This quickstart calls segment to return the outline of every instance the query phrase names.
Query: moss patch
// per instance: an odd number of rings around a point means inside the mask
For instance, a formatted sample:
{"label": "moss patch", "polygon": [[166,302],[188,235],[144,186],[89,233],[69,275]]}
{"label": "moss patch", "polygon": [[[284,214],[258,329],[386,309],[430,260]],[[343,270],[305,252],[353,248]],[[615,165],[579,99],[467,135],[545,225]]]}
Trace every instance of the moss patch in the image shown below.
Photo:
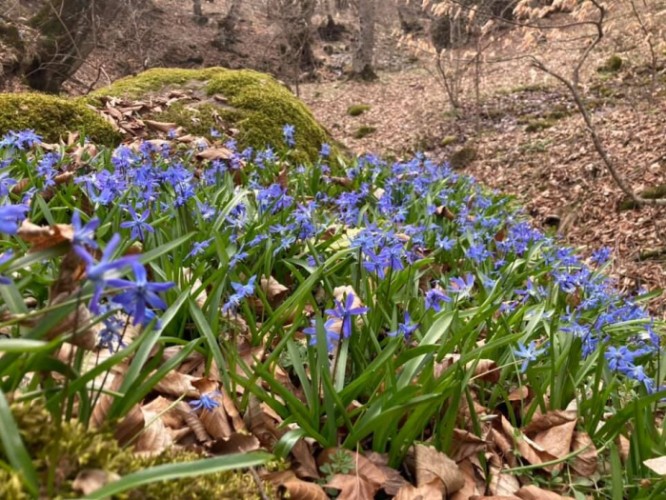
{"label": "moss patch", "polygon": [[[133,77],[125,78],[95,92],[89,99],[96,100],[105,95],[133,98],[142,98],[170,87],[176,87],[194,90],[194,94],[201,100],[197,103],[172,107],[164,112],[153,115],[152,119],[175,122],[194,133],[204,133],[219,124],[216,120],[220,118],[240,131],[237,139],[242,147],[249,146],[256,148],[284,146],[282,128],[288,124],[295,126],[296,156],[311,160],[317,159],[322,142],[331,144],[338,149],[342,148],[315,119],[307,107],[282,84],[267,74],[249,70],[231,70],[223,68],[208,68],[200,70],[155,68]],[[211,97],[218,94],[227,99],[223,105]]]}
{"label": "moss patch", "polygon": [[376,127],[367,125],[362,125],[356,130],[354,134],[354,138],[359,139],[361,139],[367,136],[372,134],[377,130]]}
{"label": "moss patch", "polygon": [[[661,199],[666,198],[666,184],[662,184],[649,188],[639,194],[639,196],[645,199]],[[619,210],[621,211],[639,208],[639,205],[632,200],[628,197],[626,197],[619,203]]]}
{"label": "moss patch", "polygon": [[359,116],[372,108],[368,105],[364,104],[353,104],[355,105],[350,105],[347,109],[347,113],[348,115],[354,117]]}
{"label": "moss patch", "polygon": [[618,55],[614,54],[607,59],[602,66],[598,67],[597,71],[601,73],[617,73],[622,67],[624,62],[622,58]]}
{"label": "moss patch", "polygon": [[552,119],[546,119],[533,119],[528,121],[526,126],[525,131],[529,133],[533,133],[541,131],[549,128],[554,125],[556,120]]}
{"label": "moss patch", "polygon": [[0,94],[0,134],[4,134],[12,130],[33,129],[48,142],[55,142],[60,138],[66,138],[69,131],[81,131],[94,142],[111,146],[120,143],[121,136],[100,116],[81,102],[35,93],[7,94]]}
{"label": "moss patch", "polygon": [[[12,406],[12,412],[19,428],[23,441],[41,480],[41,487],[44,497],[72,498],[81,496],[73,490],[73,482],[80,471],[96,469],[122,476],[161,464],[201,460],[202,456],[193,452],[169,450],[152,457],[135,455],[131,450],[121,448],[110,433],[102,431],[87,431],[78,421],[64,422],[55,440],[52,419],[41,404],[21,404]],[[234,472],[221,472],[190,478],[176,479],[144,485],[113,498],[190,498],[194,499],[213,498],[238,498],[259,499],[260,495],[252,475]],[[16,473],[0,469],[0,498],[28,498]],[[55,479],[51,487],[53,491],[47,491],[48,470],[54,466],[56,471]],[[0,450],[0,459],[5,458]],[[270,490],[270,485],[265,485],[265,489]]]}
{"label": "moss patch", "polygon": [[477,155],[477,149],[472,146],[466,146],[459,149],[452,154],[449,160],[449,163],[452,169],[462,169],[468,166],[472,162],[476,159]]}

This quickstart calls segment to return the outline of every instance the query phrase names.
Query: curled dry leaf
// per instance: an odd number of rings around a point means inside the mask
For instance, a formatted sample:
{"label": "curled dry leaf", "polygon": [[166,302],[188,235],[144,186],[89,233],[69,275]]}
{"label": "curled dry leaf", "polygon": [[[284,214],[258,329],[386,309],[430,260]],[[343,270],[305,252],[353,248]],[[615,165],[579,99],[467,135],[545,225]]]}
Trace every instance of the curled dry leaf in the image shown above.
{"label": "curled dry leaf", "polygon": [[280,283],[274,278],[270,275],[268,278],[262,277],[260,281],[260,285],[262,290],[265,294],[270,304],[274,305],[284,298],[284,297],[289,290],[288,288]]}
{"label": "curled dry leaf", "polygon": [[211,147],[197,153],[196,158],[200,160],[230,160],[233,156],[233,152],[229,149],[225,147]]}
{"label": "curled dry leaf", "polygon": [[520,489],[520,485],[518,479],[514,476],[508,473],[503,473],[504,466],[498,455],[492,454],[490,458],[488,491],[493,495],[502,496],[507,496],[514,499],[514,493]]}
{"label": "curled dry leaf", "polygon": [[182,402],[176,403],[173,401],[162,396],[159,396],[143,406],[146,410],[153,412],[160,415],[166,426],[173,428],[178,428],[183,426],[184,421],[182,411],[182,404],[188,405]]}
{"label": "curled dry leaf", "polygon": [[125,446],[136,436],[142,431],[145,425],[144,416],[138,405],[135,405],[121,421],[115,426],[114,436],[121,446]]}
{"label": "curled dry leaf", "polygon": [[[175,413],[187,426],[194,434],[197,439],[200,443],[207,443],[212,439],[210,435],[207,431],[199,416],[197,415],[187,403],[181,401],[177,404]],[[165,418],[165,423],[169,422]]]}
{"label": "curled dry leaf", "polygon": [[233,432],[233,430],[223,403],[223,395],[220,393],[211,397],[219,404],[212,410],[204,410],[201,412],[200,419],[207,432],[215,439],[224,439],[230,437]]}
{"label": "curled dry leaf", "polygon": [[532,437],[539,433],[560,425],[574,421],[578,418],[575,412],[559,411],[550,411],[544,414],[535,415],[530,423],[523,428],[523,433],[528,436]]}
{"label": "curled dry leaf", "polygon": [[291,500],[328,500],[328,497],[321,486],[315,483],[304,481],[300,479],[291,471],[283,471],[269,474],[263,478],[278,487],[284,490],[288,493]]}
{"label": "curled dry leaf", "polygon": [[[340,448],[330,448],[323,451],[318,458],[318,462],[320,466],[326,463],[330,462],[330,457],[336,453],[343,452],[350,456],[355,467],[353,475],[359,476],[376,492],[383,485],[386,480],[386,474],[380,468],[367,458],[361,454]],[[346,480],[339,484],[345,483],[349,489],[351,487]],[[356,485],[355,488],[365,488],[365,485]]]}
{"label": "curled dry leaf", "polygon": [[199,392],[193,384],[195,377],[175,371],[171,371],[166,375],[155,385],[154,390],[160,393],[177,397],[186,396],[186,397],[195,398],[199,396]]}
{"label": "curled dry leaf", "polygon": [[466,458],[477,454],[477,453],[486,449],[488,443],[482,439],[468,431],[455,428],[453,432],[453,436],[450,453],[452,461],[459,462]]}
{"label": "curled dry leaf", "polygon": [[144,421],[144,428],[134,443],[134,452],[146,452],[149,454],[159,454],[172,444],[171,437],[165,426],[163,421],[159,415],[141,407]]}
{"label": "curled dry leaf", "polygon": [[578,474],[584,477],[588,477],[596,472],[598,460],[598,454],[597,450],[588,434],[584,432],[575,432],[573,438],[571,449],[574,451],[580,451],[571,464],[571,468]]}
{"label": "curled dry leaf", "polygon": [[[562,458],[568,454],[571,448],[574,433],[577,421],[573,420],[538,433],[534,438],[534,442],[550,454],[557,458]],[[553,466],[548,467],[549,470],[561,470],[564,464],[560,463]]]}
{"label": "curled dry leaf", "polygon": [[533,465],[538,465],[548,461],[557,459],[541,447],[518,430],[514,428],[504,416],[500,416],[500,422],[501,428],[507,438],[513,442],[515,448],[523,458]]}
{"label": "curled dry leaf", "polygon": [[17,232],[17,236],[27,243],[31,245],[30,252],[35,252],[44,250],[51,248],[64,242],[70,242],[73,240],[74,232],[73,226],[66,224],[55,224],[51,226],[38,226],[26,219],[22,223]]}
{"label": "curled dry leaf", "polygon": [[244,417],[244,421],[249,431],[258,438],[262,446],[268,450],[272,450],[274,446],[283,434],[276,428],[276,422],[265,412],[256,396],[250,396],[250,403]]}
{"label": "curled dry leaf", "polygon": [[622,435],[617,435],[616,442],[622,462],[625,463],[628,459],[630,451],[630,441],[626,437]]}
{"label": "curled dry leaf", "polygon": [[477,476],[475,467],[469,459],[466,459],[461,462],[458,465],[463,475],[465,483],[463,487],[451,496],[451,500],[466,500],[471,497],[481,495],[485,490],[485,483],[482,478],[478,478]]}
{"label": "curled dry leaf", "polygon": [[365,454],[366,458],[382,471],[386,477],[382,485],[382,488],[387,495],[396,496],[402,487],[409,484],[407,480],[401,475],[399,471],[388,466],[388,455],[375,452],[366,452]]}
{"label": "curled dry leaf", "polygon": [[177,123],[163,122],[156,121],[145,119],[143,121],[149,128],[165,133],[169,132],[177,127]]}
{"label": "curled dry leaf", "polygon": [[72,488],[76,491],[80,492],[85,496],[87,496],[111,482],[119,480],[120,476],[114,472],[110,472],[99,469],[86,469],[79,472],[72,484]]}
{"label": "curled dry leaf", "polygon": [[303,439],[299,439],[292,448],[291,455],[293,457],[292,464],[292,469],[299,478],[306,479],[316,480],[321,479],[311,446]]}
{"label": "curled dry leaf", "polygon": [[212,444],[210,449],[213,454],[221,455],[239,453],[246,453],[260,449],[260,444],[258,439],[254,435],[239,433],[234,433],[226,439],[218,439]]}
{"label": "curled dry leaf", "polygon": [[415,445],[415,469],[417,486],[422,486],[429,483],[435,479],[441,480],[443,489],[442,493],[446,496],[450,495],[463,487],[465,483],[464,478],[456,463],[443,453],[430,446],[420,444]]}

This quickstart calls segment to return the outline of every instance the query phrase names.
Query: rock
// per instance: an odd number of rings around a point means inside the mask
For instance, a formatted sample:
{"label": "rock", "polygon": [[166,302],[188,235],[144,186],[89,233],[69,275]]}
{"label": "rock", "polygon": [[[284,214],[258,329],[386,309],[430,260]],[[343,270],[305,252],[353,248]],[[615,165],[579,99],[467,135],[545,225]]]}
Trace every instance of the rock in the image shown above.
{"label": "rock", "polygon": [[[87,100],[98,106],[104,96],[113,96],[148,100],[152,97],[166,95],[175,90],[190,93],[191,99],[186,102],[180,101],[145,118],[161,122],[173,122],[193,134],[208,135],[211,128],[238,128],[239,132],[236,137],[241,147],[249,146],[259,148],[284,146],[282,128],[288,124],[295,126],[296,154],[303,159],[316,160],[322,143],[330,143],[334,148],[334,153],[338,153],[342,146],[331,138],[330,134],[317,122],[307,107],[285,86],[269,75],[251,70],[234,70],[218,67],[201,69],[154,68],[135,76],[124,78],[96,91]],[[220,121],[224,122],[224,127],[220,127]]]}
{"label": "rock", "polygon": [[94,111],[78,100],[71,100],[43,94],[31,93],[5,93],[0,95],[0,136],[12,130],[33,129],[48,142],[56,142],[60,138],[67,138],[68,132],[80,131],[96,143],[108,145],[114,145],[120,142],[121,137],[115,128]]}

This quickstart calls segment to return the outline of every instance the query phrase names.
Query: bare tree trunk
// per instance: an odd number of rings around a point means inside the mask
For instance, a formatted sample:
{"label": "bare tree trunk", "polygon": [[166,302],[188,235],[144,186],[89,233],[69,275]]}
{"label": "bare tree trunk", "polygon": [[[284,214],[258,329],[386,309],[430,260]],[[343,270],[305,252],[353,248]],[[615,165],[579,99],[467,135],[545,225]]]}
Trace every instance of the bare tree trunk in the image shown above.
{"label": "bare tree trunk", "polygon": [[358,10],[359,22],[359,36],[358,45],[353,57],[352,68],[353,77],[365,80],[372,80],[377,78],[373,66],[373,59],[375,36],[375,0],[359,0]]}
{"label": "bare tree trunk", "polygon": [[235,33],[236,27],[241,18],[241,6],[242,0],[233,0],[226,15],[223,20],[218,23],[218,36],[215,45],[220,48],[226,48],[235,42],[236,38]]}
{"label": "bare tree trunk", "polygon": [[117,11],[114,0],[48,0],[46,4],[30,22],[42,34],[36,53],[24,65],[24,74],[29,85],[34,89],[51,93],[59,92],[63,83],[74,74],[97,44],[97,31],[100,26],[108,26],[113,20]]}

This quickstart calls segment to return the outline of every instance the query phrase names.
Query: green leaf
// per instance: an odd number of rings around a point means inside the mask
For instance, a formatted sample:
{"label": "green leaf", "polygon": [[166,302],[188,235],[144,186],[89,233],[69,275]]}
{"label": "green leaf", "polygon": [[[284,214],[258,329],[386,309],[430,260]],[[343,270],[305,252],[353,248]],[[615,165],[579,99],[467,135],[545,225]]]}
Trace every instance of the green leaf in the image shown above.
{"label": "green leaf", "polygon": [[88,500],[101,500],[110,496],[119,494],[138,487],[155,482],[201,476],[202,475],[240,469],[262,465],[271,459],[272,455],[262,452],[255,452],[246,454],[235,454],[199,460],[190,462],[165,464],[138,471],[128,475],[117,481],[110,483],[84,498]]}
{"label": "green leaf", "polygon": [[12,466],[20,472],[25,486],[32,495],[37,496],[39,489],[38,479],[37,474],[30,457],[21,439],[18,428],[12,414],[4,392],[0,391],[0,438],[2,442],[5,454]]}

